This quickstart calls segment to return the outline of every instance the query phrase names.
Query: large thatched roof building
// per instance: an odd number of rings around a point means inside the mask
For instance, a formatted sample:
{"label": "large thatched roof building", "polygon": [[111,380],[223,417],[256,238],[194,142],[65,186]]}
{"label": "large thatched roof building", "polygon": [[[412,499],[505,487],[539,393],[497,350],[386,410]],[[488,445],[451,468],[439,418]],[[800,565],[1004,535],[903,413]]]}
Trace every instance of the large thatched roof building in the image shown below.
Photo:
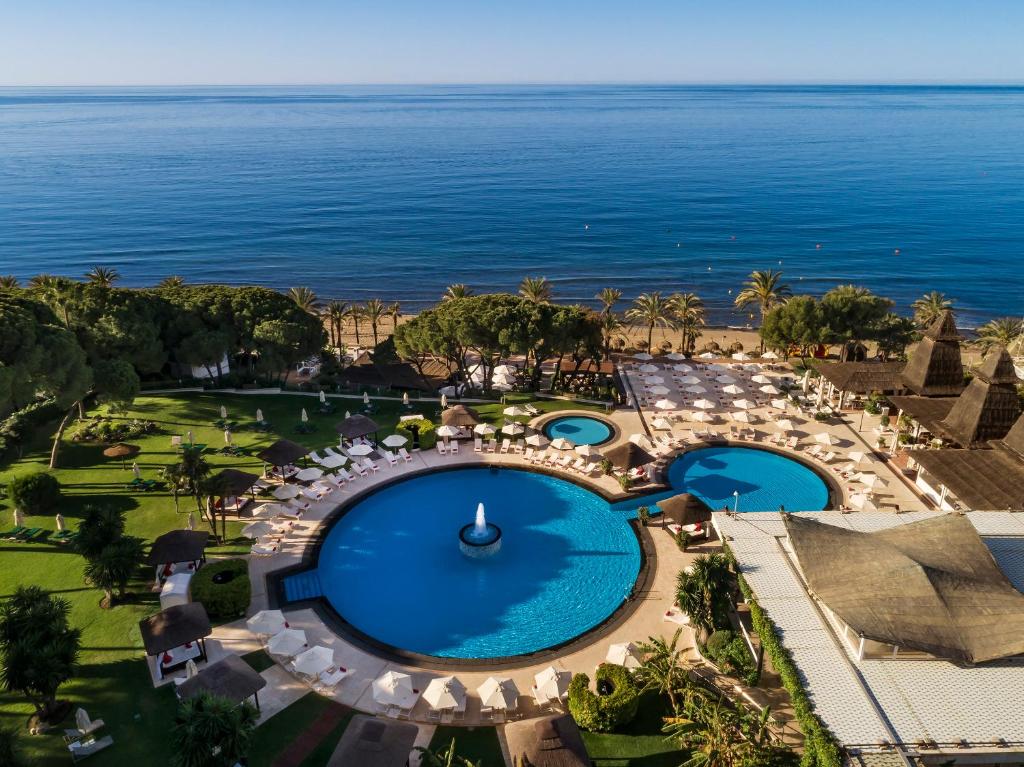
{"label": "large thatched roof building", "polygon": [[514,767],[589,767],[591,761],[578,728],[571,716],[563,715],[516,722],[506,725],[505,732]]}
{"label": "large thatched roof building", "polygon": [[906,387],[917,395],[929,397],[958,395],[964,389],[964,374],[960,346],[961,337],[956,327],[952,312],[947,310],[930,326],[924,331],[922,339],[911,355],[901,375],[902,380]]}

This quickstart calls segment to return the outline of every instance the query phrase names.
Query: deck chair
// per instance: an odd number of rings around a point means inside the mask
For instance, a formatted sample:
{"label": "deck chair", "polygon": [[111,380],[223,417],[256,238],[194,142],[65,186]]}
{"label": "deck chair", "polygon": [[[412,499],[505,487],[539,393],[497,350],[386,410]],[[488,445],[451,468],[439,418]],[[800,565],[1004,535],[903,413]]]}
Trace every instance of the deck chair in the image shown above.
{"label": "deck chair", "polygon": [[527,447],[523,456],[526,461],[530,463],[533,463],[535,453],[535,449],[532,447]]}
{"label": "deck chair", "polygon": [[383,450],[382,452],[385,458],[390,466],[395,467],[398,465],[398,459],[394,454],[387,450]]}
{"label": "deck chair", "polygon": [[478,453],[482,453],[483,447],[482,439],[479,437],[474,438],[474,452]]}
{"label": "deck chair", "polygon": [[508,437],[502,440],[500,452],[502,454],[507,454],[511,445],[511,441]]}
{"label": "deck chair", "polygon": [[455,454],[459,453],[459,442],[456,440],[452,440],[450,444],[449,449],[451,454]]}
{"label": "deck chair", "polygon": [[407,463],[412,462],[412,458],[405,447],[401,447],[399,450],[399,456]]}
{"label": "deck chair", "polygon": [[495,453],[497,448],[497,440],[493,438],[488,441],[487,450],[488,453]]}
{"label": "deck chair", "polygon": [[443,456],[447,455],[447,450],[442,440],[438,440],[435,445],[438,453]]}
{"label": "deck chair", "polygon": [[379,469],[375,462],[366,457],[361,460],[360,465],[365,469],[370,470],[375,474]]}
{"label": "deck chair", "polygon": [[109,735],[97,740],[95,739],[75,741],[67,745],[72,756],[73,762],[77,762],[97,753],[102,750],[114,744],[113,739]]}

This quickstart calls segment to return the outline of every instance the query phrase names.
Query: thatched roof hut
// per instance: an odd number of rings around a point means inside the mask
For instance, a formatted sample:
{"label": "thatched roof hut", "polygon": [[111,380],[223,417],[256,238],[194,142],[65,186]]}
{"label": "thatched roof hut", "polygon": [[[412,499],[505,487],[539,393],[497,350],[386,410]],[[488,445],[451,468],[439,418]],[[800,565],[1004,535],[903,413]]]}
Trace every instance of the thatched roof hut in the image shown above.
{"label": "thatched roof hut", "polygon": [[627,442],[604,452],[604,458],[611,462],[615,467],[621,470],[628,470],[640,467],[654,462],[656,458],[640,446],[632,442]]}
{"label": "thatched roof hut", "polygon": [[380,428],[376,422],[364,415],[357,413],[346,418],[335,426],[341,436],[349,440],[365,436],[376,433]]}
{"label": "thatched roof hut", "polygon": [[918,395],[930,397],[941,396],[957,396],[964,388],[964,374],[960,346],[961,338],[955,324],[952,312],[947,310],[924,331],[922,340],[914,350],[902,372],[902,380],[906,387]]}
{"label": "thatched roof hut", "polygon": [[206,693],[240,703],[250,698],[255,698],[257,709],[259,708],[258,691],[266,687],[267,681],[238,655],[228,655],[204,668],[195,676],[180,684],[176,690],[178,697],[184,700]]}
{"label": "thatched roof hut", "polygon": [[441,415],[441,419],[442,425],[461,427],[470,427],[481,423],[480,417],[476,410],[461,404],[457,404],[444,410]]}
{"label": "thatched roof hut", "polygon": [[406,767],[418,733],[418,727],[412,723],[392,721],[375,718],[360,714],[353,717],[337,746],[327,766],[330,767]]}
{"label": "thatched roof hut", "polygon": [[209,533],[202,531],[180,530],[173,530],[156,538],[147,557],[147,563],[154,566],[184,562],[192,562],[204,559],[206,546],[209,538]]}
{"label": "thatched roof hut", "polygon": [[562,715],[515,722],[506,725],[505,734],[514,767],[590,767],[591,761],[577,726],[570,715]]}
{"label": "thatched roof hut", "polygon": [[192,602],[186,604],[169,607],[140,621],[139,628],[147,655],[154,656],[182,646],[190,642],[202,641],[212,633],[212,629],[207,612],[201,603]]}
{"label": "thatched roof hut", "polygon": [[782,517],[808,588],[844,623],[863,638],[970,664],[1024,654],[1024,595],[1014,588],[968,518],[951,513],[868,534],[790,514]]}
{"label": "thatched roof hut", "polygon": [[237,497],[250,491],[259,479],[258,475],[231,468],[225,468],[209,479],[209,485],[216,495],[223,497]]}
{"label": "thatched roof hut", "polygon": [[1016,387],[1019,382],[1010,356],[1004,347],[998,347],[987,356],[971,382],[959,397],[940,425],[942,432],[962,447],[970,447],[980,443],[1005,437],[1021,412]]}
{"label": "thatched roof hut", "polygon": [[873,393],[893,393],[903,391],[905,387],[902,377],[904,364],[900,362],[834,362],[830,363],[820,362],[816,366],[821,375],[840,392],[866,395]]}
{"label": "thatched roof hut", "polygon": [[294,442],[282,438],[258,453],[257,457],[266,463],[276,466],[282,466],[294,463],[305,457],[309,453],[308,449]]}
{"label": "thatched roof hut", "polygon": [[923,477],[929,484],[941,486],[972,510],[1024,510],[1024,455],[1001,446],[990,449],[946,449],[913,451],[910,455],[924,473]]}
{"label": "thatched roof hut", "polygon": [[662,511],[665,519],[680,525],[691,525],[710,521],[712,514],[712,510],[703,500],[689,493],[683,493],[658,501],[657,505]]}

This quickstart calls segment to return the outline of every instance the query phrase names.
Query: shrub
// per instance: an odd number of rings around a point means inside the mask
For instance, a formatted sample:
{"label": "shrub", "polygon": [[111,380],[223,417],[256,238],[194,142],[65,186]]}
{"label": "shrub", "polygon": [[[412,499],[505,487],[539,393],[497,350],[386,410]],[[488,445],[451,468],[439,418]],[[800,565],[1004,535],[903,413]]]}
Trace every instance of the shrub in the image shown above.
{"label": "shrub", "polygon": [[198,570],[191,582],[192,600],[203,604],[211,618],[231,619],[243,616],[248,607],[251,596],[251,589],[246,559],[226,559],[209,563]]}
{"label": "shrub", "polygon": [[707,653],[713,660],[717,660],[718,658],[725,650],[734,638],[733,632],[728,630],[717,630],[711,634],[706,643],[706,649]]}
{"label": "shrub", "polygon": [[717,630],[708,638],[705,648],[706,655],[724,672],[734,674],[746,680],[756,673],[756,664],[742,636],[728,630]]}
{"label": "shrub", "polygon": [[640,699],[640,690],[629,671],[623,667],[610,664],[601,664],[596,671],[596,682],[599,690],[606,686],[611,690],[606,694],[596,694],[589,689],[590,677],[582,673],[573,677],[568,692],[568,708],[575,721],[582,729],[594,732],[612,732],[630,723],[636,716]]}
{"label": "shrub", "polygon": [[30,515],[42,515],[54,509],[59,503],[61,496],[60,484],[56,477],[46,472],[36,472],[13,479],[8,486],[8,491],[15,506]]}
{"label": "shrub", "polygon": [[645,504],[637,508],[637,516],[638,520],[643,526],[647,526],[650,520],[650,510]]}
{"label": "shrub", "polygon": [[680,529],[673,536],[677,546],[680,550],[684,552],[688,550],[688,547],[691,541],[691,537],[688,531]]}
{"label": "shrub", "polygon": [[618,476],[617,479],[621,489],[624,491],[628,491],[631,489],[633,482],[631,478],[627,475],[623,474]]}
{"label": "shrub", "polygon": [[817,422],[825,422],[830,419],[830,415],[823,411],[815,411],[814,417]]}
{"label": "shrub", "polygon": [[607,476],[612,474],[614,467],[613,463],[607,459],[602,459],[600,463],[600,468],[603,475]]}

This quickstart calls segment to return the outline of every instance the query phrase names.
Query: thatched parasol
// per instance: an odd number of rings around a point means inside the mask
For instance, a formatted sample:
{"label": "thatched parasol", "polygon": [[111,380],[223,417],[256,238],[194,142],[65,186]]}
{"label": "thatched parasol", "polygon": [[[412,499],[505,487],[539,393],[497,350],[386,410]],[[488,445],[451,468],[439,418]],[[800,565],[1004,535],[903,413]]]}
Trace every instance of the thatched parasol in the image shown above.
{"label": "thatched parasol", "polygon": [[478,425],[481,421],[478,413],[473,409],[461,404],[458,404],[443,411],[441,415],[441,421],[443,425],[462,427],[469,427]]}
{"label": "thatched parasol", "polygon": [[628,470],[640,467],[654,462],[656,458],[640,446],[632,442],[628,442],[604,452],[604,457],[616,467],[622,470]]}
{"label": "thatched parasol", "polygon": [[137,446],[124,443],[117,443],[103,450],[103,455],[107,457],[121,459],[123,468],[127,469],[125,458],[136,455],[140,452],[141,448]]}
{"label": "thatched parasol", "polygon": [[303,446],[288,440],[282,439],[272,444],[258,453],[256,456],[266,463],[276,466],[282,466],[294,463],[304,457],[308,454],[308,450]]}
{"label": "thatched parasol", "polygon": [[341,436],[347,439],[353,439],[375,433],[379,430],[378,424],[367,416],[360,414],[355,414],[347,417],[341,422],[336,425],[336,429]]}
{"label": "thatched parasol", "polygon": [[682,493],[657,502],[657,506],[662,510],[663,518],[679,525],[689,525],[711,521],[712,509],[701,499],[689,493]]}

